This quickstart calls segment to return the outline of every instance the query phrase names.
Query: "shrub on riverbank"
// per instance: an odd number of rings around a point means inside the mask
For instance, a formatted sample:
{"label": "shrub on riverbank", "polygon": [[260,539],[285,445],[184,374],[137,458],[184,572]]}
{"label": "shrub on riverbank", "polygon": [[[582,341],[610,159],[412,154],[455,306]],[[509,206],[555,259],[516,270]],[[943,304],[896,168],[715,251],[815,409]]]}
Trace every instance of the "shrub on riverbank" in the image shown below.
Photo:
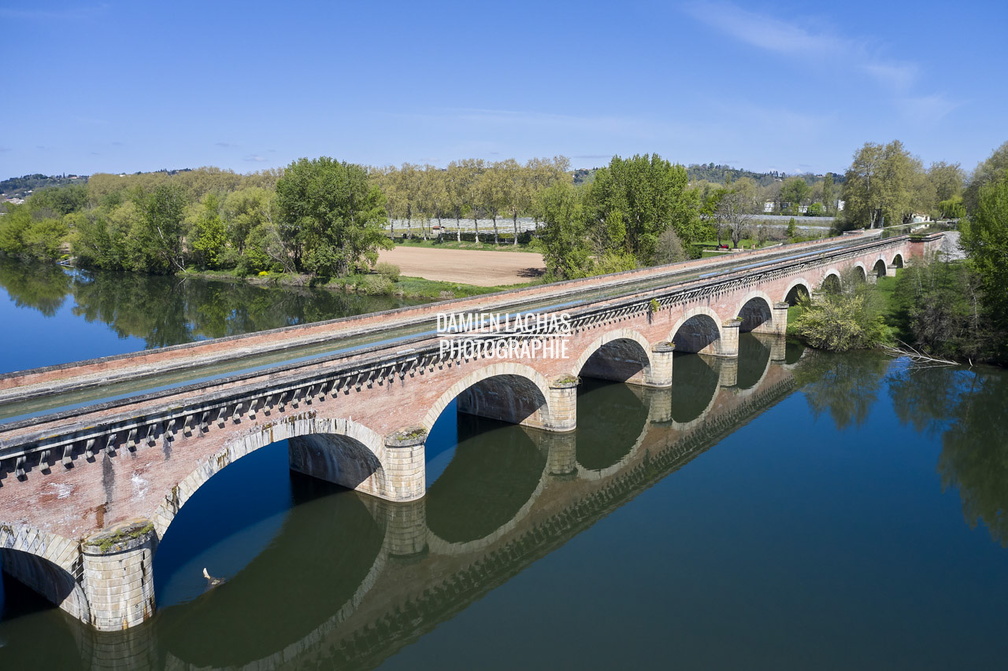
{"label": "shrub on riverbank", "polygon": [[813,297],[804,295],[799,298],[797,314],[789,330],[813,348],[834,351],[847,351],[855,349],[872,349],[895,343],[894,330],[887,321],[887,316],[890,312],[887,301],[888,293],[879,291],[875,286],[868,284],[849,271],[840,282],[825,283]]}
{"label": "shrub on riverbank", "polygon": [[851,292],[827,293],[818,295],[814,298],[803,297],[798,300],[802,311],[795,324],[795,332],[808,344],[814,348],[841,352],[856,349],[873,349],[892,342],[891,332],[869,287],[865,289]]}

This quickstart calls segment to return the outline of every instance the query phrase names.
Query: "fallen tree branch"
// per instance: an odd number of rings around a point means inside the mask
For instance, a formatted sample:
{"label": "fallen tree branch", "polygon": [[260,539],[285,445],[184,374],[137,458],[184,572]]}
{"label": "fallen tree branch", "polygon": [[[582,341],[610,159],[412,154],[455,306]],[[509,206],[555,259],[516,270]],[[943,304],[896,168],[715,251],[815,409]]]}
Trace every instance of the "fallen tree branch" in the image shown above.
{"label": "fallen tree branch", "polygon": [[890,355],[906,357],[916,364],[923,364],[939,366],[952,366],[959,365],[958,362],[929,355],[918,350],[901,341],[897,341],[902,347],[886,347],[885,349]]}

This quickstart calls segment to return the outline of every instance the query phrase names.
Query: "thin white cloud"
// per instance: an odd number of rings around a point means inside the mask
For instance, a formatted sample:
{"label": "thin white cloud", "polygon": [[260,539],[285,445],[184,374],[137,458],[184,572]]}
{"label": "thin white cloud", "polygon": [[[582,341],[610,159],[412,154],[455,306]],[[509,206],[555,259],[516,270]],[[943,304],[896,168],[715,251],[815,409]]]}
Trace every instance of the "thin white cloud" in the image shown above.
{"label": "thin white cloud", "polygon": [[694,18],[753,46],[787,55],[820,56],[826,57],[838,55],[846,51],[847,47],[843,40],[821,33],[815,33],[801,26],[745,10],[730,3],[718,2],[687,3],[682,8]]}
{"label": "thin white cloud", "polygon": [[895,107],[910,121],[932,125],[957,106],[940,93],[923,94],[917,90],[921,70],[913,63],[896,60],[879,55],[880,49],[868,41],[837,35],[806,22],[786,21],[747,10],[728,2],[694,2],[682,5],[683,11],[697,20],[744,43],[763,50],[819,63],[826,61],[845,64],[848,69],[861,72],[891,98]]}
{"label": "thin white cloud", "polygon": [[267,160],[265,157],[258,155],[253,154],[253,155],[246,156],[243,160],[247,162],[266,162]]}

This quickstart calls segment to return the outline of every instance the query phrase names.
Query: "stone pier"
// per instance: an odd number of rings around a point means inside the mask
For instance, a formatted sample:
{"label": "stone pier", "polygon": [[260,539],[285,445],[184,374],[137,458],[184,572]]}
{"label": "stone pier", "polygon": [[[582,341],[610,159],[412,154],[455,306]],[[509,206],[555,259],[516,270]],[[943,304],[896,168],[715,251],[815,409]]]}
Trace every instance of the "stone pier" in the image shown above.
{"label": "stone pier", "polygon": [[82,545],[83,573],[83,584],[90,606],[91,624],[100,631],[114,631],[136,626],[151,618],[155,611],[155,599],[152,562],[157,541],[153,523],[147,520],[134,520],[113,527],[87,538]]}

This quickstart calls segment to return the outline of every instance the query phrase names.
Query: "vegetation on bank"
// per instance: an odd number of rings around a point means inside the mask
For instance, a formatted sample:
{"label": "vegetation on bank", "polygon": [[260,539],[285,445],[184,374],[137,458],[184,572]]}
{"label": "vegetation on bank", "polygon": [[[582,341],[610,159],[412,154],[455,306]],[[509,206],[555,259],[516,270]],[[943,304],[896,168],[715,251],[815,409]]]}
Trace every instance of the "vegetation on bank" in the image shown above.
{"label": "vegetation on bank", "polygon": [[[848,278],[838,287],[825,287],[812,299],[803,299],[788,330],[819,349],[841,350],[903,344],[929,356],[973,362],[1008,363],[1008,142],[979,165],[968,185],[956,195],[962,216],[960,244],[966,254],[966,260],[950,262],[938,257],[923,260],[899,272],[890,292],[882,290],[887,284],[865,285]],[[854,202],[855,209],[862,208],[870,221],[898,215],[905,207],[904,195],[875,179],[873,190],[862,202]],[[865,155],[884,164],[889,161],[888,169],[891,174],[913,175],[913,163],[901,154],[901,145],[896,143],[882,147],[866,147]],[[848,172],[847,186],[859,181]]]}
{"label": "vegetation on bank", "polygon": [[[5,205],[0,221],[0,254],[46,259],[73,258],[79,266],[160,274],[225,271],[241,276],[309,276],[314,284],[331,282],[369,292],[389,284],[384,279],[364,279],[376,262],[378,250],[401,236],[394,227],[398,221],[443,245],[524,244],[543,253],[549,280],[568,279],[699,257],[707,246],[746,246],[798,239],[800,224],[793,220],[783,229],[758,222],[768,204],[773,211],[837,214],[837,227],[894,225],[921,215],[965,216],[972,221],[997,220],[998,197],[983,190],[1008,171],[1008,142],[996,151],[968,179],[960,166],[936,162],[927,169],[897,141],[884,145],[864,144],[843,177],[828,174],[820,180],[767,174],[759,178],[714,165],[693,173],[656,155],[614,157],[608,165],[574,179],[567,158],[488,162],[473,158],[450,163],[446,169],[406,164],[398,168],[368,168],[327,158],[301,159],[281,170],[242,175],[211,168],[132,175],[93,175],[86,181],[35,191],[24,205]],[[994,306],[1008,276],[995,250],[1005,249],[996,227],[981,227],[963,237],[975,241],[971,250],[988,305]],[[530,217],[541,223],[535,233],[518,231],[518,217]],[[473,231],[462,232],[460,221],[471,219]],[[847,205],[840,213],[833,209],[841,200]],[[998,328],[1008,326],[999,315]]]}

